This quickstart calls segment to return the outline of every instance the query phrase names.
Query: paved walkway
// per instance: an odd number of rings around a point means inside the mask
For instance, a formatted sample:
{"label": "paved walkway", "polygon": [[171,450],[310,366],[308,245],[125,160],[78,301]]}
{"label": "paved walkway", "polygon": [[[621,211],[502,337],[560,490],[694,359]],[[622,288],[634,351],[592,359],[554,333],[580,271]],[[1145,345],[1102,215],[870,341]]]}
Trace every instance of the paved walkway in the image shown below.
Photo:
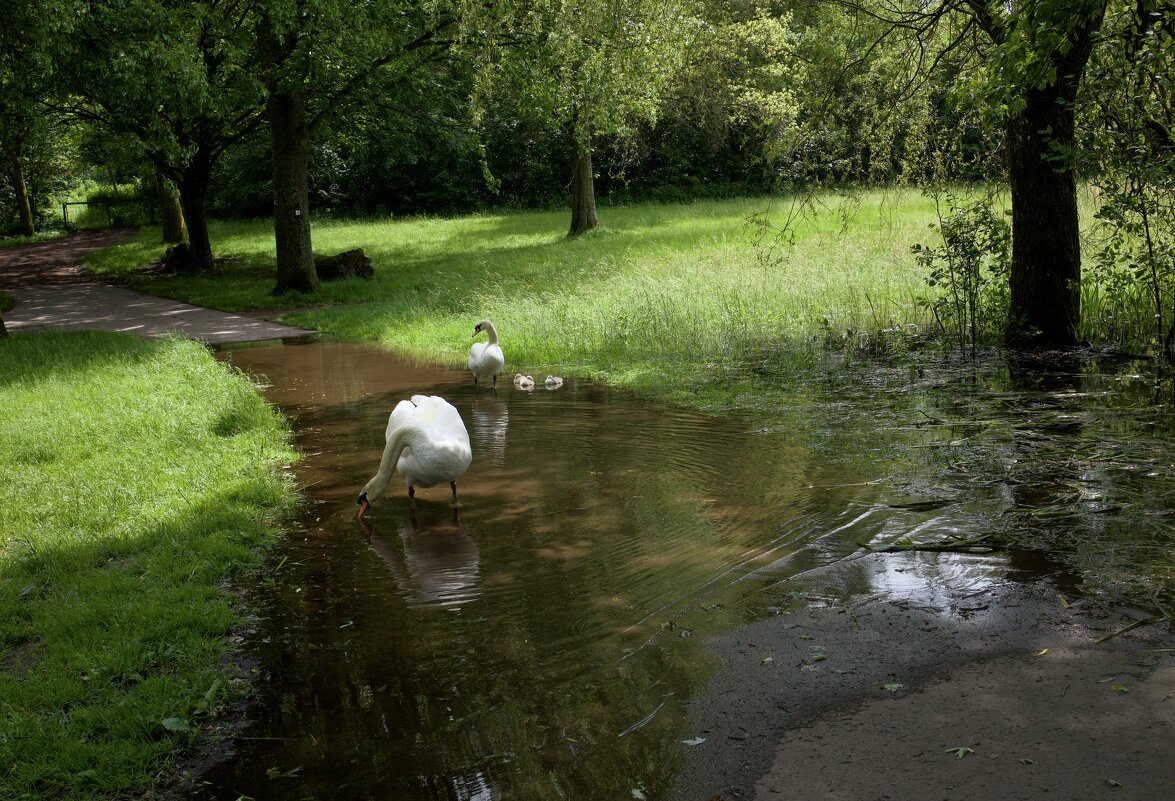
{"label": "paved walkway", "polygon": [[99,329],[126,332],[152,338],[172,333],[214,344],[306,337],[314,332],[244,315],[221,312],[149,295],[89,279],[80,266],[81,259],[90,252],[117,244],[133,236],[133,228],[118,231],[81,233],[60,239],[23,246],[0,248],[0,287],[13,295],[16,306],[3,316],[8,332],[48,329]]}

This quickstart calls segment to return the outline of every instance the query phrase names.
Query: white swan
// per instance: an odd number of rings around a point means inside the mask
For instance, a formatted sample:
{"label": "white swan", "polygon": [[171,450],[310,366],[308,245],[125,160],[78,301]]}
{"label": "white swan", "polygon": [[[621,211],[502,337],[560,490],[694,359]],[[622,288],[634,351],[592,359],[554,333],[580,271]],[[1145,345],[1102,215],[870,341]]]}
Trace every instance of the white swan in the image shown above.
{"label": "white swan", "polygon": [[504,357],[494,325],[488,320],[482,320],[476,324],[472,336],[475,337],[484,330],[487,335],[487,341],[474,343],[470,349],[468,363],[477,385],[479,377],[492,377],[494,386],[496,386],[496,379],[504,364]]}
{"label": "white swan", "polygon": [[526,391],[533,390],[535,384],[532,376],[517,374],[514,377],[514,384],[518,389]]}
{"label": "white swan", "polygon": [[370,505],[385,493],[394,469],[399,471],[406,483],[411,506],[415,509],[415,487],[428,488],[447,481],[451,485],[454,504],[457,499],[456,481],[470,465],[472,457],[469,435],[458,411],[440,396],[413,395],[411,400],[401,400],[391,414],[385,434],[386,444],[377,474],[366,484],[358,497],[358,517],[362,518]]}
{"label": "white swan", "polygon": [[549,389],[555,389],[562,386],[563,382],[562,377],[548,375],[545,380],[545,386]]}

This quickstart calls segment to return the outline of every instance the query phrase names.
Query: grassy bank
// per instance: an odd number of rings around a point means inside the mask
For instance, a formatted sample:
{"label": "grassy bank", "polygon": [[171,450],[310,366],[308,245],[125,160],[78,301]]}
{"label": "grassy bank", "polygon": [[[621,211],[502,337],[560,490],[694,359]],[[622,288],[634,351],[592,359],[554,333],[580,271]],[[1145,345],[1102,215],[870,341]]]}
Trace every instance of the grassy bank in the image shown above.
{"label": "grassy bank", "polygon": [[275,535],[277,516],[292,503],[294,488],[281,467],[294,458],[285,421],[261,399],[245,376],[230,372],[198,344],[177,340],[147,341],[115,333],[23,334],[0,340],[0,475],[0,653],[0,798],[78,798],[142,788],[238,690],[226,661],[226,635],[237,622],[227,580],[256,561],[259,547]]}
{"label": "grassy bank", "polygon": [[759,241],[760,228],[747,221],[767,211],[770,223],[781,224],[789,208],[767,199],[611,208],[601,211],[603,228],[574,240],[565,238],[565,212],[525,212],[457,218],[317,223],[314,230],[315,251],[325,255],[360,246],[373,260],[375,279],[334,282],[313,298],[268,296],[274,281],[272,228],[268,222],[216,224],[213,249],[224,261],[214,276],[191,278],[141,276],[134,270],[161,255],[156,232],[146,231],[139,241],[101,254],[88,263],[95,272],[194,303],[230,310],[322,305],[285,318],[341,338],[379,342],[454,362],[465,359],[473,323],[486,316],[497,324],[507,356],[507,371],[557,371],[607,377],[620,385],[695,383],[700,374],[726,363],[794,362],[813,359],[825,339],[926,320],[914,300],[927,289],[909,253],[910,244],[927,240],[933,204],[919,194],[875,193],[850,199],[830,198],[818,213],[796,220],[794,247],[768,251]]}

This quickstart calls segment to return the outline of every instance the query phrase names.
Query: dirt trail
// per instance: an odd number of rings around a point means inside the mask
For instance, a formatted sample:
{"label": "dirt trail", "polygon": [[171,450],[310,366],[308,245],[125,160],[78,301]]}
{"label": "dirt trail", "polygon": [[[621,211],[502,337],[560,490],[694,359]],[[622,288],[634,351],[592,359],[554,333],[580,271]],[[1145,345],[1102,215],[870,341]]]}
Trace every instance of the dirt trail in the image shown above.
{"label": "dirt trail", "polygon": [[172,333],[213,344],[289,339],[312,336],[313,332],[273,322],[257,316],[222,312],[145,294],[93,280],[81,266],[82,258],[91,252],[129,240],[135,233],[135,229],[121,229],[104,232],[84,232],[49,241],[0,249],[0,289],[10,291],[17,305],[3,317],[8,332],[53,329],[99,329],[131,333],[151,338]]}
{"label": "dirt trail", "polygon": [[135,235],[137,228],[125,228],[106,231],[93,231],[81,232],[57,239],[25,245],[0,248],[0,288],[11,291],[17,288],[36,285],[59,285],[94,282],[80,266],[82,259],[89,253],[127,241]]}
{"label": "dirt trail", "polygon": [[1097,643],[1097,638],[1119,631],[1131,618],[1113,610],[1064,604],[1047,581],[992,592],[975,612],[925,608],[896,599],[867,601],[845,608],[827,606],[779,616],[714,637],[706,644],[721,664],[711,682],[691,702],[689,737],[705,740],[686,749],[687,762],[673,796],[676,801],[880,801],[1037,801],[1041,799],[1147,801],[1175,798],[1175,765],[1169,757],[1175,730],[1175,640],[1170,625],[1151,625]]}

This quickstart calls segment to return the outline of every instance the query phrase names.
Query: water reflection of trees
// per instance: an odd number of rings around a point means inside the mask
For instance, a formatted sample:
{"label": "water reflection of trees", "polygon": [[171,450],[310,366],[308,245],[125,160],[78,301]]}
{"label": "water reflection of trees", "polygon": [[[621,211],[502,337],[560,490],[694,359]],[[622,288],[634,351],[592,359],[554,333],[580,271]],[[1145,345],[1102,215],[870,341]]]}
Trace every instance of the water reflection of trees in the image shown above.
{"label": "water reflection of trees", "polygon": [[[1048,552],[1084,577],[1088,593],[1108,592],[1121,600],[1171,592],[1175,581],[1158,555],[1175,540],[1168,522],[1175,485],[1168,457],[1175,418],[1170,405],[1155,402],[1154,380],[1141,377],[1137,365],[1101,362],[1086,357],[1025,362],[1015,356],[973,364],[951,364],[945,359],[911,383],[909,368],[871,374],[875,393],[888,401],[860,409],[877,422],[878,472],[889,477],[889,489],[916,497],[953,499],[953,506],[917,516],[929,524],[915,532],[922,540],[988,532],[1005,535],[1020,546]],[[1027,556],[1014,548],[1012,568]],[[880,538],[901,536],[896,530]]]}

